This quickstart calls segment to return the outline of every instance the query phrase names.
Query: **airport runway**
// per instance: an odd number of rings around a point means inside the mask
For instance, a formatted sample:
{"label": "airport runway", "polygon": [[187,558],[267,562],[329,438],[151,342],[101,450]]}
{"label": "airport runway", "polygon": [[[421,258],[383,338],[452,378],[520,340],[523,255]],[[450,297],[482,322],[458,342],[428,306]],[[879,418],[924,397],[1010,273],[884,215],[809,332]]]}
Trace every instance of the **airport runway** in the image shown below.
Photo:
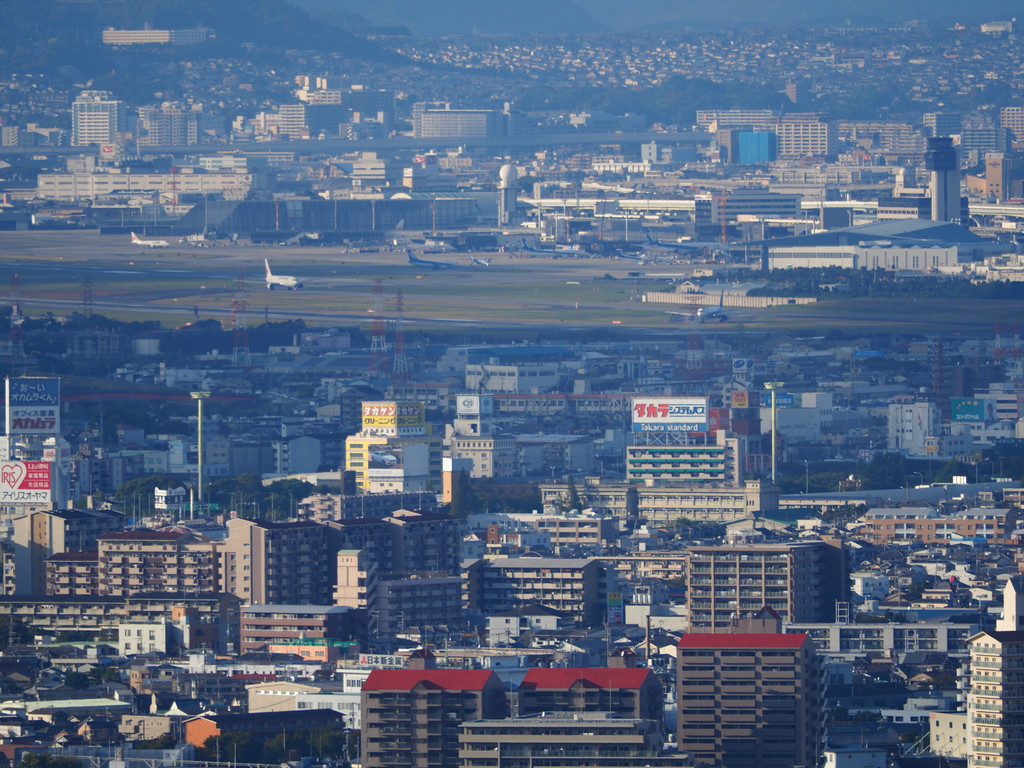
{"label": "airport runway", "polygon": [[[991,333],[995,323],[1024,313],[1024,302],[1000,301],[958,303],[946,300],[902,302],[863,299],[778,308],[752,313],[744,311],[729,323],[697,323],[679,315],[686,307],[641,302],[646,290],[668,291],[675,280],[689,278],[700,265],[640,264],[622,259],[531,256],[514,253],[472,254],[490,260],[491,267],[474,266],[466,253],[419,254],[422,259],[456,264],[459,268],[438,269],[409,263],[404,248],[365,253],[334,246],[236,246],[145,248],[133,246],[127,236],[102,236],[94,231],[0,232],[0,303],[20,302],[24,315],[67,314],[87,309],[123,320],[152,319],[171,324],[197,319],[219,319],[227,328],[240,311],[246,325],[269,320],[302,319],[316,325],[369,325],[377,312],[393,320],[401,294],[407,328],[545,329],[632,329],[638,333],[725,333],[749,330],[788,333],[807,330],[876,333],[924,333],[951,330],[973,335]],[[268,258],[275,274],[293,275],[304,283],[302,290],[266,290],[263,261]],[[652,276],[633,279],[637,271]]]}
{"label": "airport runway", "polygon": [[[642,304],[629,273],[640,269],[635,262],[608,258],[584,259],[499,253],[473,254],[491,261],[489,267],[472,265],[469,253],[420,254],[421,259],[456,264],[458,269],[409,264],[404,248],[367,253],[335,247],[301,246],[236,246],[190,247],[173,242],[167,249],[134,247],[125,236],[101,236],[93,231],[0,232],[0,300],[19,301],[28,317],[48,311],[63,314],[84,310],[89,302],[93,311],[127,319],[144,317],[179,321],[184,316],[225,319],[243,303],[252,318],[301,318],[317,324],[369,322],[377,310],[393,318],[401,290],[405,321],[412,326],[467,324],[501,327],[546,325],[608,325],[671,326],[671,320],[658,308]],[[265,289],[263,259],[268,259],[275,274],[293,275],[304,283],[302,290]],[[378,279],[382,288],[379,298],[374,294]]]}

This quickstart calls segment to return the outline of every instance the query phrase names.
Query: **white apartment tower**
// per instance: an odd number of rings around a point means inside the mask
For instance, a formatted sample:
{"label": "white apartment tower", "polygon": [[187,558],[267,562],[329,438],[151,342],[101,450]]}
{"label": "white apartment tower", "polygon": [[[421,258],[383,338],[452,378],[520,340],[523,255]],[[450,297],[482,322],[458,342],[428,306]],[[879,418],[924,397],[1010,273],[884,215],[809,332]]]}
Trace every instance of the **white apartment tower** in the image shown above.
{"label": "white apartment tower", "polygon": [[108,91],[82,91],[72,104],[72,130],[71,143],[75,146],[99,145],[113,143],[125,129],[125,108],[123,102],[113,99]]}
{"label": "white apartment tower", "polygon": [[967,704],[970,739],[968,768],[1024,768],[1024,650],[1024,631],[1020,630],[1024,591],[1024,579],[1016,575],[1009,582],[1004,592],[1004,611],[995,631],[979,633],[968,640],[970,655],[970,685]]}

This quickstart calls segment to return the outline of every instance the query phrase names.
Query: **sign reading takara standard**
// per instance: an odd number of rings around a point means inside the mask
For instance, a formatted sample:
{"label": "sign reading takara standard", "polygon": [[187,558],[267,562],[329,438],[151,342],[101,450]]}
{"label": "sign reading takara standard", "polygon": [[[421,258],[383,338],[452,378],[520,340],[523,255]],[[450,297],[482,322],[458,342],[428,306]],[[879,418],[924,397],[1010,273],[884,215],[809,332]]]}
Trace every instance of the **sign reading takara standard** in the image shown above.
{"label": "sign reading takara standard", "polygon": [[55,435],[60,433],[60,380],[56,378],[43,378],[25,377],[6,379],[6,434],[36,434]]}
{"label": "sign reading takara standard", "polygon": [[32,504],[47,503],[51,501],[51,463],[43,461],[21,462],[10,461],[0,464],[0,504]]}
{"label": "sign reading takara standard", "polygon": [[707,399],[699,397],[655,397],[638,397],[633,399],[633,409],[632,432],[706,432],[708,416]]}

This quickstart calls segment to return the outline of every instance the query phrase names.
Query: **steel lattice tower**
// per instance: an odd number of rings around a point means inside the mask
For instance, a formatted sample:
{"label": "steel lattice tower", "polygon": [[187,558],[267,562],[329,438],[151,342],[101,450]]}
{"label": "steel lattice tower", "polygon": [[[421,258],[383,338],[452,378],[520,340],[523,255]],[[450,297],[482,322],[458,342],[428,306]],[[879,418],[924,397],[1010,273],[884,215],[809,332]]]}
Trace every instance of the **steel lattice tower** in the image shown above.
{"label": "steel lattice tower", "polygon": [[384,375],[385,367],[385,360],[388,348],[386,336],[386,327],[383,309],[383,298],[382,279],[376,278],[375,283],[373,303],[370,311],[374,314],[371,329],[371,337],[369,375],[373,377]]}

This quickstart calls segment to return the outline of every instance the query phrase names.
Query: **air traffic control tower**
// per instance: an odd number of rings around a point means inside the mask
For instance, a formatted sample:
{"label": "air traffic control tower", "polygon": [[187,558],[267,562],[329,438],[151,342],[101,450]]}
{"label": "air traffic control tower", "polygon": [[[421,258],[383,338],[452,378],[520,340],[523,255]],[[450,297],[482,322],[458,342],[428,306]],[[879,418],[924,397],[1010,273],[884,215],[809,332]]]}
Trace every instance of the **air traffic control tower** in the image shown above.
{"label": "air traffic control tower", "polygon": [[953,145],[951,137],[933,137],[927,139],[927,149],[924,156],[925,165],[930,174],[931,220],[936,221],[950,221],[961,218],[960,176],[957,152]]}

